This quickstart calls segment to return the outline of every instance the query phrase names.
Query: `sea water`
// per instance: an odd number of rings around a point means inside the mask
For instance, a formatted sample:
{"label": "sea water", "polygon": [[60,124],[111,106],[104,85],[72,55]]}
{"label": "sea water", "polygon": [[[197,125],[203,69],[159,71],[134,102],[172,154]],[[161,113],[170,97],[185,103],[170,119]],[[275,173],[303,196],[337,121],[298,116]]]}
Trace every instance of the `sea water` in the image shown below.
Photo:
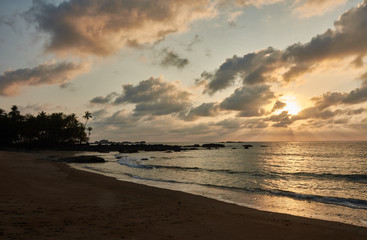
{"label": "sea water", "polygon": [[[204,149],[176,152],[142,152],[130,154],[113,152],[96,154],[107,159],[107,163],[97,164],[72,164],[73,167],[114,177],[120,180],[186,192],[258,209],[295,215],[347,223],[367,227],[367,142],[277,142],[257,143],[226,143],[226,148],[210,149]],[[242,144],[250,144],[254,146],[245,150]],[[180,145],[190,145],[194,143],[186,143]],[[95,155],[96,153],[82,153]]]}

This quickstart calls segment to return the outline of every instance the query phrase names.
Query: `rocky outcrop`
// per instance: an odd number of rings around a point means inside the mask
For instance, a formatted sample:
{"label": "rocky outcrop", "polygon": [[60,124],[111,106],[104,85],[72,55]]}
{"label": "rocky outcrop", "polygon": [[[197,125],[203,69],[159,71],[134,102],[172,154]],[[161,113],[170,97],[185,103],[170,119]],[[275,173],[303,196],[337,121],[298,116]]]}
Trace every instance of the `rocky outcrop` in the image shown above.
{"label": "rocky outcrop", "polygon": [[72,157],[60,158],[58,161],[69,163],[102,163],[106,162],[103,158],[95,156],[76,156]]}

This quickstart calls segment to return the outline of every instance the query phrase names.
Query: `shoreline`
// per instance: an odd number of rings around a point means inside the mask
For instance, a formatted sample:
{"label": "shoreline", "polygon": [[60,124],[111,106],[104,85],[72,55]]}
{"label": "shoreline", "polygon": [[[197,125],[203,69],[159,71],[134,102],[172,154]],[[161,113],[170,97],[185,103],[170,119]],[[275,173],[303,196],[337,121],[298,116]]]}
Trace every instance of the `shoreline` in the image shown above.
{"label": "shoreline", "polygon": [[72,168],[64,163],[40,160],[41,158],[25,153],[0,152],[0,184],[1,194],[0,210],[3,216],[0,221],[0,237],[22,239],[77,239],[221,239],[225,238],[238,239],[367,239],[367,228],[340,223],[269,212],[253,209],[200,196],[177,191],[164,189],[122,181],[102,175]]}

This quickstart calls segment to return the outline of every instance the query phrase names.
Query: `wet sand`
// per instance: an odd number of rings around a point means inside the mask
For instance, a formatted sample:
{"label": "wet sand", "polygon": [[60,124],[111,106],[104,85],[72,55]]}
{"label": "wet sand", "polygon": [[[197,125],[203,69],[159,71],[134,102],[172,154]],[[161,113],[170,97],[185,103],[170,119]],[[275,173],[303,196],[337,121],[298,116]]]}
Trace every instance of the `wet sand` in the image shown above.
{"label": "wet sand", "polygon": [[119,181],[109,177],[73,169],[63,163],[40,160],[36,157],[25,153],[0,152],[0,239],[109,239],[246,239],[296,239],[300,240],[305,239],[367,239],[367,228],[331,222],[255,210],[202,197],[179,192]]}

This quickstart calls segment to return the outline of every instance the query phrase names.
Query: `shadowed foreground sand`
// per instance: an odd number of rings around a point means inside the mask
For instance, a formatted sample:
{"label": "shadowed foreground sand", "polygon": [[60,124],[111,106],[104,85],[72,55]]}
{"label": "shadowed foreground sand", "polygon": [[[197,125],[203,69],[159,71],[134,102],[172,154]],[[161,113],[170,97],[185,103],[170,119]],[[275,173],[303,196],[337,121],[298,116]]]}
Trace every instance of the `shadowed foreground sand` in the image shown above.
{"label": "shadowed foreground sand", "polygon": [[104,239],[108,240],[119,239],[270,239],[358,239],[363,240],[367,239],[367,229],[349,225],[260,211],[246,208],[184,193],[160,189],[115,180],[111,178],[69,168],[66,164],[39,160],[34,157],[20,153],[0,152],[0,239]]}

